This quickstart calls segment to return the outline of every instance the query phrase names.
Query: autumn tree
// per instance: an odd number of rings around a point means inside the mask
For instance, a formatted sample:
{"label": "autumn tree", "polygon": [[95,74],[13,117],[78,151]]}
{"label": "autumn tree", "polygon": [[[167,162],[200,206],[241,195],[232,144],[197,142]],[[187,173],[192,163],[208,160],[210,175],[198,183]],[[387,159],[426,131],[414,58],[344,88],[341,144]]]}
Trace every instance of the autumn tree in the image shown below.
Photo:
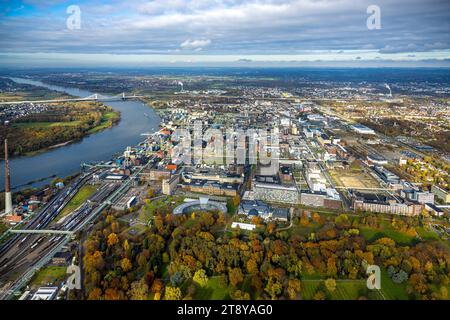
{"label": "autumn tree", "polygon": [[247,262],[246,264],[247,270],[249,273],[253,275],[258,273],[259,271],[258,265],[254,258],[250,258]]}
{"label": "autumn tree", "polygon": [[276,223],[270,222],[267,224],[266,231],[268,234],[272,234],[275,230],[276,225],[274,224]]}
{"label": "autumn tree", "polygon": [[127,258],[123,258],[121,261],[121,264],[120,264],[123,271],[126,272],[130,271],[132,269],[132,265],[131,261]]}
{"label": "autumn tree", "polygon": [[270,277],[268,282],[264,290],[268,293],[271,299],[274,300],[281,294],[283,288],[281,283],[274,277]]}
{"label": "autumn tree", "polygon": [[164,285],[162,281],[159,279],[157,279],[153,281],[151,288],[151,292],[155,293],[160,293],[162,290]]}
{"label": "autumn tree", "polygon": [[320,291],[317,291],[313,297],[314,300],[325,300],[326,296],[324,292],[319,290]]}
{"label": "autumn tree", "polygon": [[108,236],[107,244],[111,247],[118,243],[119,240],[116,234],[114,233],[110,233]]}
{"label": "autumn tree", "polygon": [[234,287],[235,287],[244,280],[244,276],[241,269],[239,268],[232,268],[229,272],[229,278],[230,284]]}
{"label": "autumn tree", "polygon": [[104,299],[107,300],[120,300],[122,299],[121,292],[114,288],[108,288],[105,290]]}
{"label": "autumn tree", "polygon": [[147,284],[144,279],[140,279],[142,280],[132,282],[130,290],[128,291],[128,295],[131,300],[146,300],[148,296],[148,293],[149,289]]}
{"label": "autumn tree", "polygon": [[321,221],[321,217],[318,213],[314,212],[316,213],[313,213],[312,218],[314,222],[319,224],[323,221]]}
{"label": "autumn tree", "polygon": [[327,275],[330,276],[336,276],[337,272],[337,269],[335,259],[334,257],[331,257],[327,259]]}
{"label": "autumn tree", "polygon": [[167,286],[165,289],[165,300],[181,300],[182,297],[181,290],[180,288],[176,287]]}
{"label": "autumn tree", "polygon": [[330,292],[334,292],[336,289],[336,280],[332,278],[329,278],[324,281],[324,282],[326,289]]}
{"label": "autumn tree", "polygon": [[301,226],[305,226],[305,227],[309,225],[309,220],[308,216],[306,212],[304,212],[301,216],[300,222]]}
{"label": "autumn tree", "polygon": [[93,254],[89,254],[87,253],[84,258],[84,267],[87,273],[92,272],[96,270],[102,270],[104,267],[104,261],[102,252],[101,252],[97,250]]}
{"label": "autumn tree", "polygon": [[233,200],[233,205],[236,207],[238,207],[240,203],[240,197],[241,196],[237,195],[233,197],[232,202]]}
{"label": "autumn tree", "polygon": [[350,227],[351,223],[349,219],[348,215],[345,214],[341,214],[335,218],[335,223],[337,227],[343,229],[341,228],[346,228]]}
{"label": "autumn tree", "polygon": [[100,300],[102,297],[102,290],[100,288],[96,287],[95,287],[91,290],[90,291],[88,296],[88,300]]}
{"label": "autumn tree", "polygon": [[251,279],[251,286],[255,292],[261,292],[263,289],[263,282],[260,276],[258,275],[253,275]]}
{"label": "autumn tree", "polygon": [[130,250],[130,246],[128,241],[126,238],[125,241],[123,243],[123,248],[125,252],[128,252]]}
{"label": "autumn tree", "polygon": [[296,279],[290,279],[288,282],[287,292],[290,299],[295,299],[297,296],[301,289],[301,284],[300,280]]}
{"label": "autumn tree", "polygon": [[205,287],[208,283],[208,278],[205,271],[206,270],[200,269],[196,271],[193,277],[193,281],[200,285],[201,287]]}
{"label": "autumn tree", "polygon": [[250,294],[246,292],[244,292],[240,290],[237,290],[233,292],[232,291],[231,295],[230,295],[233,300],[250,300]]}

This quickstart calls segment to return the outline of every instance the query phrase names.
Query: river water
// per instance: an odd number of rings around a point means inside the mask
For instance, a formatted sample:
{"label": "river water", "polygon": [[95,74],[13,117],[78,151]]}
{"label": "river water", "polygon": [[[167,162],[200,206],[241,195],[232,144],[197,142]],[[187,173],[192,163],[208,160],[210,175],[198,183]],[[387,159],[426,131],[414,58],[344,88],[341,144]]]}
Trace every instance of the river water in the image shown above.
{"label": "river water", "polygon": [[[10,159],[11,186],[17,190],[32,186],[38,186],[48,183],[53,175],[64,177],[80,171],[80,164],[84,162],[90,162],[103,160],[109,161],[115,153],[121,152],[128,146],[134,146],[144,139],[141,133],[153,132],[158,129],[160,122],[159,116],[149,107],[138,101],[129,100],[123,101],[107,101],[105,104],[122,113],[120,123],[111,128],[88,136],[79,141],[72,143],[32,156],[19,157]],[[39,81],[19,78],[11,78],[14,82],[34,85],[80,97],[85,97],[91,95],[89,91],[46,84]],[[2,160],[1,165],[0,183],[4,182],[4,164]],[[46,179],[43,181],[35,182],[41,179]],[[0,189],[4,190],[3,185]]]}

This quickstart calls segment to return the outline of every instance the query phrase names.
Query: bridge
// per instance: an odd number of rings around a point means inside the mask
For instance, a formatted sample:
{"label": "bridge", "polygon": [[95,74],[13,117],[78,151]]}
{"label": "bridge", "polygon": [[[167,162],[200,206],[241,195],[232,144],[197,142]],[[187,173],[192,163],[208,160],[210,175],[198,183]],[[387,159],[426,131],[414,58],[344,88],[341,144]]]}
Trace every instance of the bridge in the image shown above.
{"label": "bridge", "polygon": [[59,230],[53,230],[49,229],[47,230],[9,230],[10,233],[23,234],[47,234],[66,235],[73,235],[74,233],[73,231]]}
{"label": "bridge", "polygon": [[26,100],[20,101],[0,102],[0,105],[23,104],[26,103],[49,103],[68,102],[91,101],[113,101],[133,99],[142,98],[146,96],[133,94],[134,95],[126,95],[124,91],[123,93],[117,95],[111,96],[106,96],[101,94],[95,93],[86,97],[72,98],[63,99],[41,100]]}

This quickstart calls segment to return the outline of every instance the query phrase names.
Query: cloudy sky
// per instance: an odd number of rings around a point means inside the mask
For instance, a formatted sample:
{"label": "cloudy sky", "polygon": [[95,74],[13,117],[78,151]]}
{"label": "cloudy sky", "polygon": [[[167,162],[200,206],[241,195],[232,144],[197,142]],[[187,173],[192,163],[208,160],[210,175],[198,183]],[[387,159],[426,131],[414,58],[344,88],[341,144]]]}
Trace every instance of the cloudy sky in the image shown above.
{"label": "cloudy sky", "polygon": [[[16,1],[0,0],[0,66],[121,66],[197,64],[280,64],[319,65],[324,64],[347,65],[423,65],[450,66],[450,0],[212,0],[88,0],[24,0]],[[380,7],[381,29],[371,29],[367,28],[367,20],[371,14],[366,11],[371,4]],[[80,29],[76,28],[76,17],[70,9],[69,5],[76,5],[80,10]]]}

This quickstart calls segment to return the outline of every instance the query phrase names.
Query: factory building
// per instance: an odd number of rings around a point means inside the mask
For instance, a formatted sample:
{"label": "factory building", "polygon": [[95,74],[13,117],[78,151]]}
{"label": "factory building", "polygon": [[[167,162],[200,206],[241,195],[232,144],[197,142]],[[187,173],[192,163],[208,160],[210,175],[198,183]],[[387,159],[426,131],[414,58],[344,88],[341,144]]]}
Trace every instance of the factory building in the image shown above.
{"label": "factory building", "polygon": [[305,206],[314,207],[323,207],[331,209],[342,209],[342,201],[338,193],[335,189],[328,188],[326,192],[306,193],[300,193],[300,203]]}
{"label": "factory building", "polygon": [[262,201],[283,203],[298,204],[299,202],[299,193],[297,188],[293,185],[284,185],[279,182],[278,176],[256,176],[252,183],[252,190],[251,194],[252,198],[262,200]]}
{"label": "factory building", "polygon": [[175,190],[180,180],[180,176],[178,175],[174,175],[169,179],[164,179],[162,182],[162,193],[166,195],[172,195],[174,190]]}
{"label": "factory building", "polygon": [[352,130],[360,134],[369,135],[374,135],[376,134],[374,130],[366,126],[360,124],[356,124],[352,126],[351,125]]}
{"label": "factory building", "polygon": [[355,211],[358,210],[379,213],[396,214],[401,215],[412,216],[416,216],[421,214],[423,207],[423,205],[416,202],[411,202],[398,200],[388,196],[376,194],[365,194],[357,192],[354,192],[352,196],[353,202],[353,208]]}
{"label": "factory building", "polygon": [[227,196],[234,196],[238,195],[238,192],[240,185],[235,183],[234,184],[226,183],[221,183],[214,181],[202,179],[203,180],[192,179],[191,182],[184,182],[182,186],[184,190],[185,189],[192,192],[201,193],[212,195]]}
{"label": "factory building", "polygon": [[371,165],[375,165],[379,166],[388,164],[388,163],[387,159],[381,156],[374,154],[369,154],[367,157],[368,163]]}
{"label": "factory building", "polygon": [[404,198],[408,199],[409,200],[416,201],[423,204],[427,203],[434,204],[434,194],[430,192],[425,192],[412,189],[409,189],[405,190],[401,190],[400,195]]}
{"label": "factory building", "polygon": [[396,175],[383,167],[379,166],[375,166],[373,169],[375,172],[385,183],[390,184],[399,184],[400,182],[400,178]]}
{"label": "factory building", "polygon": [[440,186],[433,185],[431,189],[431,191],[435,196],[446,204],[450,203],[450,193],[447,191],[439,187]]}
{"label": "factory building", "polygon": [[288,219],[288,210],[283,208],[277,208],[273,209],[268,205],[264,202],[259,200],[242,200],[239,206],[238,214],[242,214],[248,216],[249,218],[254,217],[260,217],[265,220],[274,220],[286,222]]}

